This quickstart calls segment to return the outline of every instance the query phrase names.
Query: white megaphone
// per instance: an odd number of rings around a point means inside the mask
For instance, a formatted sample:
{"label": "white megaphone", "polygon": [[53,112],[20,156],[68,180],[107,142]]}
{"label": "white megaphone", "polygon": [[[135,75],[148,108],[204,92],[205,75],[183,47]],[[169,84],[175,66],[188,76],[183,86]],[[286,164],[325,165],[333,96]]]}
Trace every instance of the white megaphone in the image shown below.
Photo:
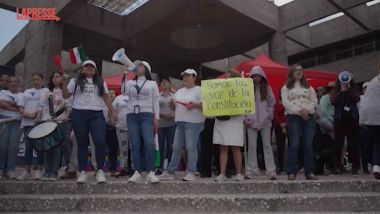
{"label": "white megaphone", "polygon": [[342,71],[339,75],[338,78],[342,86],[345,86],[350,87],[350,82],[352,79],[352,74],[350,72],[346,71]]}
{"label": "white megaphone", "polygon": [[137,72],[137,66],[127,57],[125,53],[125,49],[123,48],[121,48],[115,52],[112,58],[113,61],[117,61],[123,64],[128,67],[128,70],[135,72]]}

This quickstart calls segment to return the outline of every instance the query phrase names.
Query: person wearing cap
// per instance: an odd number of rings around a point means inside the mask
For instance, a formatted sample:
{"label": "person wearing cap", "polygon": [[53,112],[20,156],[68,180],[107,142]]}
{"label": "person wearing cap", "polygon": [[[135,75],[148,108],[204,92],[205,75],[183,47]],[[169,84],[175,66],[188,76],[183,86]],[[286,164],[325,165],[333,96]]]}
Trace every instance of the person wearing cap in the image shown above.
{"label": "person wearing cap", "polygon": [[317,98],[316,93],[312,87],[307,82],[304,76],[303,69],[301,65],[296,64],[290,67],[287,81],[281,90],[282,101],[285,108],[285,113],[287,116],[287,121],[289,145],[288,154],[288,180],[295,180],[299,169],[298,166],[298,156],[300,144],[302,144],[304,155],[304,172],[306,180],[314,180],[318,179],[314,173],[315,164],[314,161],[313,140],[315,132],[315,111],[317,103]]}
{"label": "person wearing cap", "polygon": [[95,147],[95,153],[97,166],[96,175],[96,179],[98,183],[104,183],[106,180],[103,170],[105,161],[106,143],[106,122],[103,114],[104,104],[108,109],[108,117],[111,125],[115,126],[115,120],[112,106],[106,82],[101,78],[94,61],[90,60],[86,60],[83,64],[78,77],[71,79],[67,86],[64,80],[63,82],[62,91],[63,97],[66,99],[73,95],[71,119],[72,126],[77,142],[78,166],[80,173],[76,183],[83,183],[87,182],[87,175],[86,170],[89,139],[89,134],[91,134]]}
{"label": "person wearing cap", "polygon": [[352,173],[354,176],[358,175],[358,171],[360,167],[360,159],[359,155],[360,149],[358,141],[359,135],[359,114],[357,104],[359,102],[360,98],[358,93],[351,73],[346,71],[341,72],[337,81],[337,86],[338,90],[336,94],[330,98],[331,104],[335,106],[334,113],[334,138],[335,143],[333,157],[333,174],[340,174],[346,171],[342,164],[342,157],[345,138],[347,138],[348,144],[349,159],[352,164]]}
{"label": "person wearing cap", "polygon": [[257,143],[258,133],[260,132],[262,137],[264,157],[267,175],[269,176],[271,180],[276,180],[276,168],[274,160],[273,152],[271,144],[271,133],[272,121],[274,116],[274,112],[275,98],[272,90],[268,83],[267,78],[263,70],[260,66],[254,66],[251,70],[249,75],[253,79],[255,96],[254,95],[255,103],[255,113],[246,116],[246,118],[244,122],[247,127],[248,139],[248,157],[246,171],[246,178],[254,178],[254,176],[258,176],[260,172],[257,161]]}
{"label": "person wearing cap", "polygon": [[202,108],[201,87],[196,85],[195,82],[197,75],[196,71],[192,69],[187,69],[181,73],[183,79],[184,87],[180,89],[176,92],[174,97],[175,107],[175,120],[177,124],[173,145],[173,153],[167,170],[159,177],[165,180],[174,180],[174,174],[181,160],[183,147],[186,147],[187,153],[187,173],[183,180],[186,181],[192,181],[196,179],[194,175],[196,171],[197,167],[198,154],[197,145],[202,129],[203,131],[205,118],[202,112]]}
{"label": "person wearing cap", "polygon": [[380,63],[378,66],[379,71],[378,75],[373,78],[369,83],[365,93],[361,102],[360,115],[360,124],[366,125],[368,127],[372,146],[373,157],[372,161],[373,169],[373,174],[376,179],[380,179]]}
{"label": "person wearing cap", "polygon": [[[160,112],[159,105],[159,92],[157,83],[151,79],[151,67],[147,61],[134,61],[135,65],[137,66],[136,77],[132,80],[126,81],[125,91],[125,95],[129,96],[127,111],[127,126],[131,144],[132,166],[135,171],[132,177],[128,179],[129,182],[136,183],[142,180],[142,152],[144,152],[145,164],[147,173],[146,180],[151,183],[158,183],[159,181],[158,177],[156,177],[154,170],[154,128],[158,127],[159,116]],[[140,151],[142,147],[144,151]],[[142,137],[143,143],[141,140]]]}
{"label": "person wearing cap", "polygon": [[336,94],[337,90],[337,85],[335,81],[332,81],[328,83],[327,89],[328,93],[322,96],[319,103],[320,105],[321,116],[320,123],[322,129],[322,133],[327,133],[333,140],[334,136],[334,127],[333,129],[334,115],[335,108],[331,103],[330,98]]}

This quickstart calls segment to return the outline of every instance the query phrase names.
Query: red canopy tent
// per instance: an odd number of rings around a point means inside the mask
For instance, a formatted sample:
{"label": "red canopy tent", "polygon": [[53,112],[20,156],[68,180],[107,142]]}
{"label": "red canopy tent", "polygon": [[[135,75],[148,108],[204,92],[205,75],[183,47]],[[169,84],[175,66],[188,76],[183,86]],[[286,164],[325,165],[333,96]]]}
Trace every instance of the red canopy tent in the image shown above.
{"label": "red canopy tent", "polygon": [[[104,79],[107,84],[109,90],[114,90],[116,94],[116,95],[120,95],[121,84],[124,74],[123,72],[123,74],[119,74],[107,77],[104,78]],[[128,79],[133,79],[135,76],[135,74],[131,72],[128,72]]]}
{"label": "red canopy tent", "polygon": [[[279,93],[287,78],[289,67],[275,62],[266,55],[262,54],[255,59],[241,62],[236,68],[238,71],[243,72],[245,77],[248,77],[250,71],[252,67],[257,66],[261,66],[267,76],[269,84],[272,88],[273,92],[277,98]],[[319,86],[326,86],[330,81],[334,81],[338,78],[336,73],[304,69],[304,74],[308,82],[315,88]],[[225,74],[218,78],[224,78],[228,76]]]}

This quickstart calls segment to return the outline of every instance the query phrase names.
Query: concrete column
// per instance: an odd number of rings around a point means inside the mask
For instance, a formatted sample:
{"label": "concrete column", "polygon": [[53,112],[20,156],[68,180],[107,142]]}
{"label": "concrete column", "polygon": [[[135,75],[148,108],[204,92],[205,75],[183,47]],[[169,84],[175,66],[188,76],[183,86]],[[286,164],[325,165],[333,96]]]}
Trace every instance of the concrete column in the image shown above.
{"label": "concrete column", "polygon": [[284,64],[288,64],[287,44],[287,42],[285,34],[282,32],[278,31],[272,35],[269,41],[269,54],[272,59],[277,62]]}
{"label": "concrete column", "polygon": [[55,64],[52,57],[57,54],[60,55],[62,46],[63,36],[63,25],[54,21],[30,21],[27,27],[26,38],[24,63],[25,65],[25,72],[23,76],[23,87],[26,88],[31,86],[31,77],[33,73],[41,73],[45,76],[45,80],[47,80],[52,72],[58,70],[58,68]]}

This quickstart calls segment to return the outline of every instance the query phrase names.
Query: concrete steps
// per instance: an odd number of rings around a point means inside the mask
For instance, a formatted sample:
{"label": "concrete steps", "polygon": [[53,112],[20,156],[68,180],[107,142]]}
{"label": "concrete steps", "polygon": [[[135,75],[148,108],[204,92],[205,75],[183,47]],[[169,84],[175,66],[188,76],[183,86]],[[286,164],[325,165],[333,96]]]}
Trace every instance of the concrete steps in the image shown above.
{"label": "concrete steps", "polygon": [[0,181],[0,212],[88,212],[140,212],[149,213],[154,212],[195,213],[208,212],[206,213],[257,212],[335,212],[339,211],[350,212],[373,212],[380,211],[380,182],[369,178],[363,179],[356,178],[348,179],[336,177],[325,180],[311,181],[299,180],[292,182],[285,180],[271,181],[260,179],[247,180],[243,182],[228,182],[218,183],[208,179],[202,179],[190,183],[178,181],[164,182],[154,185],[141,183],[137,184],[129,184],[124,180],[110,179],[107,184],[97,184],[93,182],[82,185],[78,185],[71,181],[44,182],[26,181]]}

